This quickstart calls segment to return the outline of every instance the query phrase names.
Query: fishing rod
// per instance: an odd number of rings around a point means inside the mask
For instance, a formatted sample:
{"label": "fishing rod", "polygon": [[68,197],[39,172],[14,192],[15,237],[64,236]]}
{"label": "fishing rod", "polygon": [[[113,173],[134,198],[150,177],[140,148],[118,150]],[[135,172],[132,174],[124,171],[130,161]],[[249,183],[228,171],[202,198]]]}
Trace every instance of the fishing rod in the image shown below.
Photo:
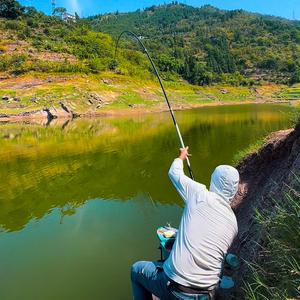
{"label": "fishing rod", "polygon": [[[121,37],[125,34],[127,34],[133,36],[138,42],[144,51],[148,58],[152,66],[160,85],[163,92],[164,97],[167,103],[176,131],[180,142],[181,148],[185,148],[185,146],[179,127],[175,117],[175,115],[170,103],[164,87],[163,83],[156,67],[147,49],[141,40],[141,38],[139,37],[134,33],[130,31],[124,30],[119,36],[117,40],[115,51],[115,58],[116,60],[117,52],[118,48]],[[191,179],[195,180],[194,179],[194,178],[189,159],[187,156],[186,161],[187,165]]]}

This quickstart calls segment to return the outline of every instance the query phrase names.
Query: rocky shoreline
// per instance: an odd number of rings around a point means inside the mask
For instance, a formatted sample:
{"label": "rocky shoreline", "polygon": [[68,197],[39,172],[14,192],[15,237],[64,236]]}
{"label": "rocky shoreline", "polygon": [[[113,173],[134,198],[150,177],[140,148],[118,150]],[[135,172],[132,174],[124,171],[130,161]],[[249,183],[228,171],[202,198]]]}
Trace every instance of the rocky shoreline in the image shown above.
{"label": "rocky shoreline", "polygon": [[[125,109],[113,109],[95,110],[91,110],[84,112],[78,112],[74,111],[69,107],[62,102],[59,103],[60,107],[59,108],[51,107],[47,107],[40,109],[30,110],[18,113],[0,113],[0,122],[13,122],[27,120],[46,120],[50,121],[57,118],[62,119],[87,118],[107,117],[112,116],[121,116],[128,115],[141,114],[158,113],[168,111],[168,107],[163,105],[159,105],[155,107],[148,108],[138,107],[133,106]],[[236,105],[255,104],[273,103],[274,104],[287,104],[291,105],[290,101],[273,101],[269,99],[261,99],[254,101],[248,101],[220,102],[222,101],[202,104],[175,105],[172,110],[176,111],[194,109],[205,107],[224,106]]]}

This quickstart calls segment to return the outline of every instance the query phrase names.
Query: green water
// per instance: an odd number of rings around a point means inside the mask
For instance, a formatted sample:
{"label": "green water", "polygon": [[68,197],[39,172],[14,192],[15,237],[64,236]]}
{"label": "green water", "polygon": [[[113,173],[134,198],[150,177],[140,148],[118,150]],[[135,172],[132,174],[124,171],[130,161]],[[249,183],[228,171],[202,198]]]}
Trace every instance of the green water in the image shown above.
{"label": "green water", "polygon": [[[102,299],[123,300],[130,299],[130,289],[129,268],[134,261],[143,259],[152,260],[159,257],[155,232],[156,228],[169,222],[174,226],[178,224],[182,208],[182,203],[169,182],[166,174],[170,164],[177,154],[178,142],[168,113],[161,114],[90,120],[77,119],[67,124],[55,119],[49,126],[37,124],[0,124],[0,300],[79,300]],[[235,154],[272,131],[288,127],[291,117],[291,109],[285,106],[265,105],[244,105],[240,106],[214,107],[176,113],[184,138],[192,153],[191,163],[197,180],[208,184],[211,171],[220,163],[230,164]]]}

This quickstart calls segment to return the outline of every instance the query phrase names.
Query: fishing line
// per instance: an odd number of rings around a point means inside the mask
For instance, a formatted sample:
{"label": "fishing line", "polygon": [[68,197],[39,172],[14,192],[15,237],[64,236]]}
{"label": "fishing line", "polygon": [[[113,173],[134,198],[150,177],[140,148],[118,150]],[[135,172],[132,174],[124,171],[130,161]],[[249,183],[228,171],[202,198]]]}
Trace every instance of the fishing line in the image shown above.
{"label": "fishing line", "polygon": [[[144,51],[148,58],[151,64],[163,92],[164,97],[168,106],[169,111],[171,115],[173,123],[175,127],[180,143],[181,148],[185,148],[185,145],[174,113],[165,90],[163,83],[156,67],[147,49],[141,40],[141,38],[139,37],[134,33],[130,31],[124,30],[119,36],[117,40],[115,51],[115,60],[117,56],[117,52],[120,40],[123,35],[126,34],[130,35],[136,39]],[[194,178],[189,159],[187,156],[186,161],[189,172],[190,176],[194,181]]]}

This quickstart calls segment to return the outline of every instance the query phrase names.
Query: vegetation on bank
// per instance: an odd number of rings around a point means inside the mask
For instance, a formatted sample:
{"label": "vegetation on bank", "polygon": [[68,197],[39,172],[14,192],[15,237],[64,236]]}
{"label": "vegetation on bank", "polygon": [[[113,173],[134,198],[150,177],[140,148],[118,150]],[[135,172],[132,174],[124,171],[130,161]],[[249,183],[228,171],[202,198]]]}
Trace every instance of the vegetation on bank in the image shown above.
{"label": "vegetation on bank", "polygon": [[[137,110],[150,110],[154,109],[163,110],[167,108],[159,86],[157,82],[121,75],[117,75],[111,72],[103,72],[99,74],[82,75],[78,74],[54,74],[30,73],[10,78],[4,79],[0,81],[0,112],[4,114],[15,113],[45,108],[60,107],[59,102],[63,102],[67,107],[78,113],[124,109]],[[255,101],[256,97],[256,93],[253,89],[246,87],[218,86],[209,86],[201,87],[192,85],[185,82],[166,82],[165,86],[173,107],[178,109],[209,104],[229,103],[240,102]],[[263,97],[270,97],[270,93],[275,95],[282,87],[274,86],[262,86],[257,92]],[[6,97],[4,101],[1,97]]]}
{"label": "vegetation on bank", "polygon": [[300,22],[250,13],[243,11],[225,11],[209,6],[196,8],[176,3],[153,7],[131,13],[115,13],[81,19],[76,14],[76,22],[65,22],[60,18],[64,8],[57,9],[54,16],[47,16],[32,7],[24,7],[14,0],[2,0],[0,7],[0,71],[18,75],[33,71],[39,72],[78,73],[99,73],[111,70],[118,74],[147,78],[152,78],[148,61],[137,46],[128,40],[124,41],[117,62],[114,58],[115,37],[124,29],[133,30],[139,34],[143,33],[142,39],[153,54],[154,59],[166,80],[177,81],[183,78],[192,84],[201,85],[216,83],[235,86],[271,83],[291,84],[300,81]]}
{"label": "vegetation on bank", "polygon": [[[297,73],[299,62],[297,51],[299,44],[298,35],[300,31],[298,23],[286,20],[255,15],[239,11],[229,12],[207,7],[199,9],[174,3],[170,5],[154,7],[139,12],[124,14],[110,14],[81,20],[76,14],[76,22],[66,22],[61,19],[64,8],[57,8],[53,16],[47,16],[32,7],[24,7],[14,0],[2,0],[0,8],[0,106],[2,114],[16,113],[50,107],[59,108],[62,101],[68,108],[80,113],[99,110],[133,108],[151,109],[163,105],[163,99],[158,85],[145,55],[128,38],[123,41],[116,61],[114,55],[116,34],[123,28],[145,33],[143,40],[152,53],[165,81],[168,92],[172,91],[171,97],[174,108],[184,108],[213,103],[272,100],[300,100],[300,90],[297,84],[290,87],[269,82],[290,82],[292,74]],[[283,62],[283,51],[290,71],[281,73],[282,66],[277,70],[271,68],[257,68],[255,64],[258,59],[268,58],[269,52],[276,53],[274,60]],[[277,80],[275,76],[255,79],[249,72],[243,73],[245,65],[241,63],[245,59],[258,73],[268,69],[273,74],[283,74],[285,80]],[[258,17],[261,21],[259,27],[263,35],[276,35],[276,39],[272,38],[269,46],[264,45],[254,46],[258,33],[252,28]],[[240,38],[233,42],[233,28],[243,25]],[[174,21],[176,32],[173,40],[170,36]],[[244,32],[252,32],[254,38],[250,41],[248,35],[244,37]],[[286,38],[284,43],[278,42],[285,34]],[[211,79],[204,80],[205,75]]]}
{"label": "vegetation on bank", "polygon": [[233,158],[232,164],[236,166],[246,157],[249,155],[258,151],[262,148],[265,143],[265,138],[264,138],[257,140],[255,143],[251,144],[245,149],[242,150],[237,153],[236,154]]}
{"label": "vegetation on bank", "polygon": [[[78,114],[94,114],[98,112],[107,113],[122,111],[161,111],[167,109],[159,84],[155,81],[116,74],[112,72],[103,72],[99,74],[76,74],[68,73],[60,74],[56,73],[50,74],[32,72],[16,77],[9,77],[0,81],[0,114],[19,114],[42,109],[46,107],[53,110],[61,107],[61,103],[69,109]],[[174,109],[184,109],[208,105],[269,101],[274,102],[283,101],[277,95],[288,89],[286,86],[272,85],[261,86],[255,89],[251,87],[235,87],[226,85],[196,86],[181,81],[179,82],[165,82],[166,90]],[[290,102],[294,104],[298,101]]]}
{"label": "vegetation on bank", "polygon": [[[99,73],[104,71],[113,70],[118,74],[122,74],[132,76],[143,76],[143,78],[151,78],[151,74],[147,72],[148,68],[147,60],[141,52],[135,51],[128,49],[121,49],[117,64],[114,58],[114,52],[115,42],[110,35],[93,31],[86,21],[77,19],[77,22],[64,22],[59,16],[47,16],[31,7],[21,7],[16,1],[8,0],[4,0],[0,7],[0,72],[4,72],[15,75],[19,75],[34,71],[46,73]],[[10,10],[15,5],[18,12],[12,13],[3,12],[2,5],[6,2],[10,2]]]}
{"label": "vegetation on bank", "polygon": [[[276,300],[289,299],[299,299],[300,295],[300,242],[299,235],[300,229],[299,216],[300,210],[299,195],[299,191],[292,190],[286,193],[282,200],[276,202],[275,210],[272,214],[267,216],[257,213],[257,219],[259,226],[259,230],[261,230],[265,236],[264,242],[260,247],[258,260],[254,263],[249,262],[250,270],[250,278],[245,288],[247,300],[257,300],[272,299]],[[300,178],[296,178],[298,182],[300,188]]]}

